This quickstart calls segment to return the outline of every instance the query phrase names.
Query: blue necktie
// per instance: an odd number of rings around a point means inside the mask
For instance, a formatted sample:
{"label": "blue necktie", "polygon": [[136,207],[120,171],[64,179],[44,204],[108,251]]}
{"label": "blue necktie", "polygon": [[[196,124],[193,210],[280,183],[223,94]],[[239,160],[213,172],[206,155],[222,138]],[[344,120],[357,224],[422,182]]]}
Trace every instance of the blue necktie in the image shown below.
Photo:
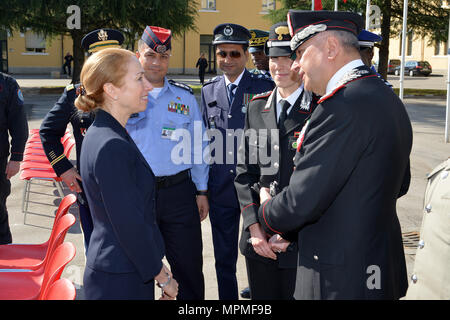
{"label": "blue necktie", "polygon": [[234,91],[234,89],[238,86],[232,83],[231,83],[227,85],[228,94],[229,104],[232,105],[233,101],[235,95],[233,91]]}

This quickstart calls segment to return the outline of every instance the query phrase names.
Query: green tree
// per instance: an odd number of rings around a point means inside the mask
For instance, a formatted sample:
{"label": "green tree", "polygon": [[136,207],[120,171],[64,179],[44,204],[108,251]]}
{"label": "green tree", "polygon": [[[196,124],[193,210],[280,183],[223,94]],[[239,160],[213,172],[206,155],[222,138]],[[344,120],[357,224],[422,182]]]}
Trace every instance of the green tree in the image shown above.
{"label": "green tree", "polygon": [[[121,30],[126,36],[126,44],[129,48],[134,49],[134,43],[140,36],[147,25],[155,25],[171,29],[174,34],[178,35],[187,30],[195,30],[195,20],[197,13],[197,2],[188,0],[88,0],[9,0],[0,2],[0,26],[11,31],[16,30],[22,31],[26,28],[31,28],[34,32],[41,33],[49,37],[64,35],[70,35],[73,41],[74,71],[73,69],[72,83],[78,82],[81,69],[84,59],[84,52],[81,46],[81,41],[84,35],[90,31],[101,28],[112,28]],[[68,29],[67,21],[71,14],[67,12],[67,8],[72,5],[77,5],[80,9],[80,16],[81,22],[80,29]]]}
{"label": "green tree", "polygon": [[[448,37],[448,14],[445,10],[441,8],[441,0],[409,0],[408,9],[408,30],[413,30],[415,37],[429,37],[431,42],[442,41],[446,41]],[[401,35],[403,16],[403,1],[383,0],[371,0],[371,4],[380,6],[381,12],[381,35],[383,39],[380,43],[375,45],[379,48],[379,60],[378,71],[386,80],[389,54],[389,42],[392,35]],[[281,0],[283,7],[277,10],[271,11],[268,17],[273,23],[286,20],[286,15],[289,9],[294,9],[311,10],[311,0]],[[345,3],[341,0],[338,1],[338,10],[355,12],[365,16],[366,4],[366,0],[349,0]],[[322,0],[323,10],[334,10],[334,0]]]}

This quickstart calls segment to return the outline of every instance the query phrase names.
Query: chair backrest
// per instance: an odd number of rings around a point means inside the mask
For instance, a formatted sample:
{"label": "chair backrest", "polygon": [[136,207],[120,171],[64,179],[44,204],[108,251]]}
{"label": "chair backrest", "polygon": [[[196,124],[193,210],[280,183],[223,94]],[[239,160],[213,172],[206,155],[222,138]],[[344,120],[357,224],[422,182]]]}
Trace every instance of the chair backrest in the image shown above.
{"label": "chair backrest", "polygon": [[53,237],[54,239],[53,231],[55,228],[57,221],[63,216],[68,213],[69,210],[72,205],[76,202],[77,198],[74,194],[67,194],[61,201],[55,214],[55,216],[52,228],[52,232],[47,242],[49,245],[51,241],[52,243]]}
{"label": "chair backrest", "polygon": [[67,158],[69,158],[71,151],[75,144],[75,140],[72,138],[70,138],[66,140],[63,145],[64,149],[64,153]]}
{"label": "chair backrest", "polygon": [[55,214],[55,218],[54,223],[55,224],[58,219],[62,216],[66,214],[72,205],[76,202],[77,198],[76,195],[72,194],[68,194],[62,199]]}
{"label": "chair backrest", "polygon": [[41,300],[75,300],[76,295],[76,291],[75,287],[72,282],[65,278],[61,278],[52,284],[41,298]]}
{"label": "chair backrest", "polygon": [[55,250],[60,244],[64,242],[65,237],[70,227],[74,225],[76,221],[75,216],[69,213],[60,217],[55,223],[51,233],[46,254],[42,263],[42,266],[45,268],[51,256]]}
{"label": "chair backrest", "polygon": [[74,258],[76,251],[75,246],[70,242],[64,242],[57,247],[50,257],[47,265],[45,266],[43,279],[38,299],[42,299],[42,297],[46,296],[47,291],[51,285],[59,279],[66,265]]}

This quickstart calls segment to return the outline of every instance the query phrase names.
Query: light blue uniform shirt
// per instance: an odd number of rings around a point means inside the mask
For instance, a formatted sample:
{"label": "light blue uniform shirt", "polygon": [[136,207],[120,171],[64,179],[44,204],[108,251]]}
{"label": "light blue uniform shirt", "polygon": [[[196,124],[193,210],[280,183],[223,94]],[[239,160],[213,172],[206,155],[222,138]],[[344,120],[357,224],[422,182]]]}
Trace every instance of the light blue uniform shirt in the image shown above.
{"label": "light blue uniform shirt", "polygon": [[192,180],[196,186],[197,190],[208,190],[207,186],[209,170],[209,165],[203,158],[203,153],[208,154],[208,140],[202,141],[205,130],[201,115],[195,96],[185,89],[169,83],[166,77],[164,86],[155,100],[150,93],[146,110],[129,119],[126,128],[152,169],[156,176],[170,176],[187,169],[191,169]]}

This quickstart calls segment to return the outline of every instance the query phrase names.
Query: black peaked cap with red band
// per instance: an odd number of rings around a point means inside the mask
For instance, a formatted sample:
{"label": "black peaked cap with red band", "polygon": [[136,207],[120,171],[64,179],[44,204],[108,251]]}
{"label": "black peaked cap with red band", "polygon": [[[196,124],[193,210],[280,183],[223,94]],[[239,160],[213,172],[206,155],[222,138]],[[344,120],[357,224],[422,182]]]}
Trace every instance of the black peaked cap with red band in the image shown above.
{"label": "black peaked cap with red band", "polygon": [[287,17],[288,21],[289,30],[292,37],[291,44],[291,49],[294,51],[303,43],[319,33],[328,30],[337,30],[351,32],[357,37],[363,27],[363,17],[357,13],[341,11],[327,11],[323,10],[315,11],[293,10],[289,10]]}
{"label": "black peaked cap with red band", "polygon": [[160,27],[152,26],[147,26],[144,31],[142,35],[141,40],[145,42],[150,48],[159,53],[165,53],[166,51],[171,49],[171,42],[172,34],[171,30]]}

